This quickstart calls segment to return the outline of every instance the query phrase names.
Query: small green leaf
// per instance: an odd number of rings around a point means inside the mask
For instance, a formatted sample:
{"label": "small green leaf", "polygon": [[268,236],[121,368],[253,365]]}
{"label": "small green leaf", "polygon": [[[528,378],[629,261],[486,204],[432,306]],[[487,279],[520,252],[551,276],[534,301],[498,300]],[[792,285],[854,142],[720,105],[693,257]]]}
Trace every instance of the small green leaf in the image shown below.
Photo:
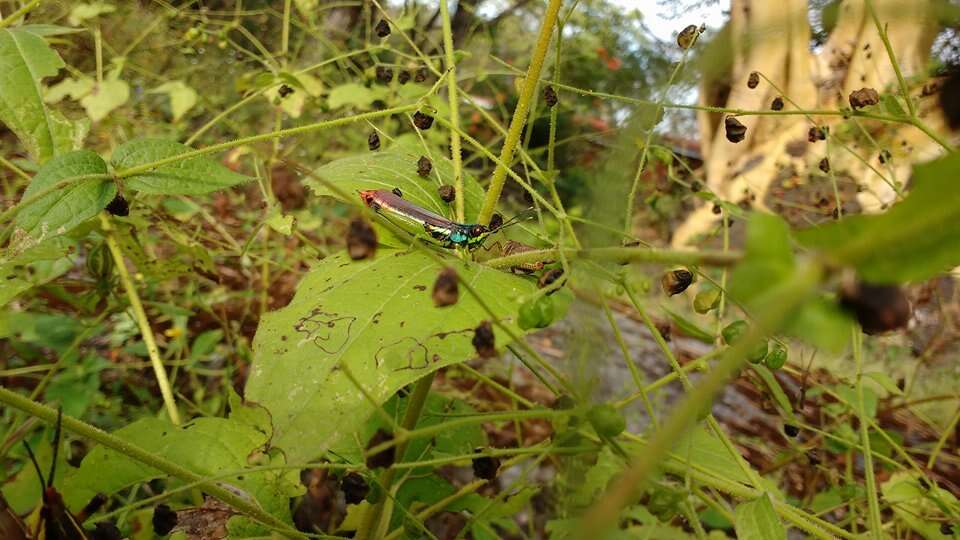
{"label": "small green leaf", "polygon": [[117,79],[108,79],[94,85],[90,92],[79,101],[92,121],[97,122],[103,119],[112,111],[126,103],[129,98],[129,85],[124,81]]}
{"label": "small green leaf", "polygon": [[388,90],[384,87],[380,87],[368,88],[356,83],[348,83],[331,89],[328,98],[328,104],[329,108],[334,109],[349,105],[361,109],[369,108],[374,101],[386,97]]}
{"label": "small green leaf", "polygon": [[898,387],[896,383],[889,374],[881,372],[869,372],[862,375],[871,379],[878,384],[889,393],[893,395],[904,395],[904,392]]}
{"label": "small green leaf", "polygon": [[[76,182],[54,191],[25,206],[16,216],[14,239],[22,248],[66,233],[81,223],[93,217],[111,201],[116,193],[116,186],[110,178],[103,178]],[[90,150],[78,150],[57,157],[46,163],[34,177],[24,193],[24,199],[51,187],[61,181],[71,177],[107,173],[107,165],[100,156]]]}
{"label": "small green leaf", "polygon": [[[491,317],[471,295],[462,294],[455,310],[434,308],[430,288],[443,265],[453,266],[461,278],[474,285],[496,317],[518,334],[524,333],[515,325],[519,299],[537,290],[534,281],[448,256],[440,263],[419,252],[379,248],[376,258],[353,262],[344,252],[321,260],[301,281],[294,299],[282,310],[263,315],[254,340],[254,358],[244,396],[270,410],[275,431],[273,442],[294,463],[320,456],[326,449],[346,439],[374,411],[374,404],[351,382],[351,378],[362,384],[378,405],[406,385],[439,368],[468,360],[476,355],[472,342],[475,327]],[[495,328],[497,349],[509,343],[507,336]],[[352,377],[346,376],[344,367],[348,368]]]}
{"label": "small green leaf", "polygon": [[43,102],[43,94],[40,83],[43,78],[56,75],[64,63],[57,53],[38,35],[23,29],[0,29],[0,71],[3,75],[3,81],[0,85],[0,121],[13,132],[36,161],[43,163],[55,155],[74,149],[77,128],[57,111],[47,109]]}
{"label": "small green leaf", "polygon": [[171,111],[174,123],[179,121],[183,116],[187,112],[196,104],[198,95],[196,91],[181,80],[176,80],[167,82],[151,90],[150,93],[160,93],[167,94],[171,103]]}
{"label": "small green leaf", "polygon": [[[250,180],[249,177],[236,173],[203,155],[160,166],[146,172],[129,177],[123,184],[127,188],[153,194],[172,194],[197,195],[228,188]],[[192,151],[189,147],[169,139],[133,139],[121,145],[114,151],[111,163],[115,169],[122,170],[176,156]]]}
{"label": "small green leaf", "polygon": [[673,311],[661,306],[671,319],[684,334],[705,343],[714,343],[714,335],[701,327],[694,322]]}
{"label": "small green leaf", "polygon": [[51,104],[56,103],[69,96],[72,100],[79,100],[90,93],[93,89],[95,85],[95,81],[89,77],[71,78],[63,78],[62,81],[48,88],[45,93],[44,101]]}
{"label": "small green leaf", "polygon": [[786,530],[778,517],[768,494],[764,495],[752,501],[739,504],[735,510],[735,529],[738,540],[787,540]]}
{"label": "small green leaf", "polygon": [[84,31],[81,29],[72,28],[51,24],[28,24],[17,27],[18,29],[30,32],[41,37],[46,37],[69,34],[78,33]]}
{"label": "small green leaf", "polygon": [[284,214],[278,204],[271,210],[266,220],[267,225],[272,229],[286,236],[290,236],[292,233],[293,225],[295,220],[293,215]]}
{"label": "small green leaf", "polygon": [[749,483],[749,479],[740,467],[736,459],[716,436],[706,430],[701,426],[697,426],[689,431],[675,446],[673,452],[673,457],[685,465],[693,467],[718,476],[740,482]]}
{"label": "small green leaf", "polygon": [[883,214],[850,216],[840,221],[800,231],[796,234],[802,244],[819,252],[832,263],[854,267],[865,281],[878,284],[896,283],[923,280],[960,265],[960,186],[956,180],[960,175],[960,153],[953,153],[942,159],[916,166],[911,181],[912,189],[904,200],[896,204]]}
{"label": "small green leaf", "polygon": [[[315,170],[316,175],[336,185],[353,199],[344,202],[359,204],[361,199],[356,195],[359,190],[382,189],[387,190],[400,189],[404,199],[429,210],[452,219],[452,206],[442,201],[437,192],[436,174],[445,184],[453,184],[453,166],[449,159],[433,156],[432,163],[434,172],[428,180],[417,175],[417,162],[424,151],[412,145],[398,144],[386,151],[360,154],[330,162]],[[478,215],[483,196],[483,190],[472,175],[463,172],[465,202],[465,214],[468,220]],[[316,179],[311,178],[304,181],[318,196],[340,197]]]}

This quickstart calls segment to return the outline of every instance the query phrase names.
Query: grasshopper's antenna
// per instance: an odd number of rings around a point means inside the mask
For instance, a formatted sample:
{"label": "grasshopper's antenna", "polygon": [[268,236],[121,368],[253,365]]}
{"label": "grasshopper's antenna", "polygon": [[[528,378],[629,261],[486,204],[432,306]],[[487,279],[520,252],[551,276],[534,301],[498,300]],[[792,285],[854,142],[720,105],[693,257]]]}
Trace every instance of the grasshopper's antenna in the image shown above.
{"label": "grasshopper's antenna", "polygon": [[24,439],[23,444],[26,449],[30,459],[34,467],[39,480],[41,485],[41,491],[45,490],[46,486],[43,475],[35,455],[28,443]]}
{"label": "grasshopper's antenna", "polygon": [[58,407],[57,416],[53,446],[53,456],[51,464],[50,471],[46,487],[49,487],[53,485],[58,455],[60,447],[60,443],[62,430],[62,407]]}
{"label": "grasshopper's antenna", "polygon": [[523,220],[529,219],[533,216],[534,208],[529,207],[508,220],[495,229],[493,231],[499,231],[508,227],[516,224]]}

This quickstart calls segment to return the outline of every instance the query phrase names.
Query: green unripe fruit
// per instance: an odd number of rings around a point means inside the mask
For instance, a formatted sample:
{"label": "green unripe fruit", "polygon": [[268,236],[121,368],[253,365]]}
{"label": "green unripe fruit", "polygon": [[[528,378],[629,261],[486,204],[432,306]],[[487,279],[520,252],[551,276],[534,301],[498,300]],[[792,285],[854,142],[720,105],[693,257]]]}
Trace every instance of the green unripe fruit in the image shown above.
{"label": "green unripe fruit", "polygon": [[615,437],[624,431],[626,427],[626,422],[624,417],[621,412],[611,405],[607,404],[603,404],[592,407],[588,412],[587,415],[588,420],[598,435],[609,437]]}
{"label": "green unripe fruit", "polygon": [[774,370],[782,368],[786,363],[788,356],[786,347],[779,343],[775,342],[767,355],[764,359],[764,363],[769,369]]}
{"label": "green unripe fruit", "polygon": [[550,325],[554,319],[554,306],[551,298],[547,296],[541,296],[541,297],[524,303],[520,307],[518,315],[518,324],[522,330],[527,330],[537,328],[544,328]]}
{"label": "green unripe fruit", "polygon": [[709,287],[700,290],[696,295],[693,302],[693,306],[695,311],[700,314],[705,314],[718,306],[721,294],[719,289],[713,287]]}
{"label": "green unripe fruit", "polygon": [[721,332],[724,342],[728,345],[732,345],[748,332],[748,326],[746,322],[742,320],[737,320],[727,325]]}

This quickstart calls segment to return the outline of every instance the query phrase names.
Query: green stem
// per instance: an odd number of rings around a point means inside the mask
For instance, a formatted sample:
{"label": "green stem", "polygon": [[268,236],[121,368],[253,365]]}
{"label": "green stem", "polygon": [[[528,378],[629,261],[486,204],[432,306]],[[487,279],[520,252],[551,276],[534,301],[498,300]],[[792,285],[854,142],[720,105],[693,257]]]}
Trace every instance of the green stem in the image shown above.
{"label": "green stem", "polygon": [[757,303],[757,319],[762,322],[752,328],[746,337],[728,350],[715,367],[680,405],[666,423],[655,433],[650,442],[632,461],[605,495],[590,508],[579,523],[574,538],[593,538],[617,523],[621,510],[634,501],[635,496],[643,487],[645,482],[693,422],[712,401],[714,397],[743,364],[749,351],[767,335],[774,333],[809,295],[821,278],[822,270],[818,264],[812,263],[800,270],[789,279],[767,292]]}
{"label": "green stem", "polygon": [[12,24],[31,11],[40,4],[40,0],[32,0],[13,13],[8,17],[4,19],[0,19],[0,29],[4,28]]}
{"label": "green stem", "polygon": [[116,268],[128,297],[142,336],[169,417],[173,424],[179,426],[181,422],[170,383],[163,365],[150,323],[126,265],[123,253],[118,243],[110,220],[105,213],[101,211],[100,218],[102,227],[105,234],[107,244],[115,263]]}
{"label": "green stem", "polygon": [[454,174],[455,200],[455,214],[458,222],[465,222],[463,189],[461,143],[459,132],[459,104],[457,88],[456,67],[450,17],[448,7],[448,0],[440,0],[440,11],[442,20],[443,38],[446,68],[447,68],[448,104],[450,111],[450,123],[452,127],[450,134],[451,140],[451,150]]}
{"label": "green stem", "polygon": [[506,139],[500,155],[500,162],[494,172],[477,221],[484,226],[488,224],[496,206],[505,183],[507,170],[511,163],[527,116],[530,102],[538,83],[540,74],[561,5],[561,0],[549,0],[529,67],[526,74],[520,96],[512,118]]}
{"label": "green stem", "polygon": [[115,173],[116,178],[123,178],[143,173],[162,166],[213,153],[261,141],[297,135],[372,119],[416,110],[419,106],[417,103],[340,118],[322,121],[305,125],[246,137],[214,145],[129,168],[120,170]]}
{"label": "green stem", "polygon": [[[371,538],[376,538],[379,533],[384,507],[389,499],[388,495],[398,470],[391,467],[382,473],[380,480],[380,485],[385,494],[381,500],[364,515],[364,519],[357,532],[356,540],[367,540]],[[412,431],[416,426],[424,407],[436,373],[432,372],[419,380],[409,399],[402,423],[403,432],[394,434],[395,439]],[[397,441],[395,453],[397,460],[402,461],[407,447],[407,438]],[[374,448],[369,451],[374,454],[379,452]]]}
{"label": "green stem", "polygon": [[[683,265],[707,265],[725,267],[734,265],[742,258],[742,254],[734,251],[697,251],[634,247],[604,247],[600,248],[571,249],[566,247],[561,254],[567,258],[624,263],[633,262],[665,263]],[[484,264],[496,268],[504,268],[515,267],[523,264],[555,260],[560,254],[560,249],[542,249],[487,260]]]}
{"label": "green stem", "polygon": [[869,436],[868,417],[865,410],[862,365],[862,335],[859,327],[852,328],[852,346],[855,363],[856,375],[857,413],[860,418],[860,435],[864,461],[864,474],[866,486],[866,492],[868,503],[868,518],[870,525],[869,529],[870,537],[876,540],[882,539],[882,527],[873,460]]}
{"label": "green stem", "polygon": [[[98,428],[69,416],[62,415],[62,427],[70,432],[122,454],[136,461],[187,482],[195,482],[202,486],[203,491],[253,519],[283,532],[288,537],[297,538],[302,537],[299,533],[246,498],[222,486],[222,482],[215,482],[185,468],[178,464],[151,453],[136,445],[103,431]],[[51,408],[35,402],[0,385],[0,402],[53,425],[57,422],[58,412]]]}

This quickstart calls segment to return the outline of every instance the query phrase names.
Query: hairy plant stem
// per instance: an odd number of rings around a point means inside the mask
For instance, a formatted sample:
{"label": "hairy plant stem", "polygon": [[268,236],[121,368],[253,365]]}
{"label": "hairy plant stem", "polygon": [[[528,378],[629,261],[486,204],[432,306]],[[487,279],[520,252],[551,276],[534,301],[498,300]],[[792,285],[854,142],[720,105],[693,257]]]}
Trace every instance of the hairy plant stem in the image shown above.
{"label": "hairy plant stem", "polygon": [[0,29],[4,28],[12,24],[31,11],[39,5],[41,0],[32,0],[6,18],[0,18]]}
{"label": "hairy plant stem", "polygon": [[442,22],[443,40],[447,73],[448,103],[450,114],[450,123],[452,127],[450,134],[452,160],[454,175],[455,199],[455,214],[458,222],[465,222],[462,168],[461,143],[459,129],[460,122],[458,92],[456,76],[456,65],[454,55],[454,46],[452,36],[451,23],[448,6],[448,0],[440,0],[440,9]]}
{"label": "hairy plant stem", "polygon": [[[735,265],[742,257],[741,253],[734,251],[697,251],[636,247],[604,247],[600,248],[570,249],[564,248],[561,255],[574,259],[627,263],[632,262],[648,262],[687,265],[707,265],[725,267]],[[542,249],[494,258],[485,261],[486,265],[496,268],[509,268],[528,263],[555,260],[562,252],[558,249]]]}
{"label": "hairy plant stem", "polygon": [[105,212],[101,212],[99,216],[107,244],[113,258],[122,284],[126,292],[140,330],[169,418],[173,424],[179,426],[181,421],[170,383],[163,365],[152,329],[134,284],[127,269],[123,253],[116,239],[112,223]]}
{"label": "hairy plant stem", "polygon": [[856,374],[856,392],[857,400],[856,409],[860,422],[860,436],[863,449],[864,469],[864,475],[866,486],[866,493],[868,504],[868,520],[870,537],[875,540],[882,538],[882,527],[873,460],[869,435],[868,416],[865,409],[862,364],[862,334],[858,325],[854,325],[852,332],[852,345]]}
{"label": "hairy plant stem", "polygon": [[[384,493],[384,497],[375,505],[367,511],[357,532],[356,540],[366,540],[378,537],[385,506],[390,498],[389,493],[398,470],[391,467],[382,473],[379,480],[380,486]],[[397,437],[410,431],[414,430],[424,407],[436,373],[432,372],[418,381],[409,399],[402,423],[403,432],[393,434]],[[395,455],[397,460],[402,461],[407,447],[407,439],[403,438],[396,444]]]}
{"label": "hairy plant stem", "polygon": [[642,452],[638,453],[609,490],[590,508],[578,524],[574,538],[594,538],[618,522],[621,510],[634,501],[647,480],[694,421],[712,402],[715,396],[744,363],[748,352],[766,336],[775,332],[802,302],[807,299],[821,279],[823,270],[817,262],[809,262],[798,270],[791,278],[767,292],[758,300],[755,312],[759,323],[739,342],[727,350],[713,370],[704,377],[694,390],[677,408],[673,414],[654,435]]}
{"label": "hairy plant stem", "polygon": [[[154,468],[164,473],[188,482],[194,482],[201,486],[204,492],[221,501],[254,520],[282,532],[286,537],[297,538],[303,537],[298,532],[262,509],[258,505],[228,489],[224,488],[221,483],[206,478],[176,463],[151,453],[136,445],[103,431],[96,427],[64,414],[61,419],[63,429],[115,451],[143,464]],[[22,411],[51,425],[57,422],[58,412],[54,409],[35,402],[0,385],[0,403]]]}
{"label": "hairy plant stem", "polygon": [[539,81],[540,74],[561,5],[561,0],[549,0],[537,40],[525,78],[519,99],[513,114],[507,136],[500,156],[500,160],[494,172],[477,220],[480,224],[487,225],[490,221],[506,180],[507,169],[511,163],[527,117],[530,103]]}

